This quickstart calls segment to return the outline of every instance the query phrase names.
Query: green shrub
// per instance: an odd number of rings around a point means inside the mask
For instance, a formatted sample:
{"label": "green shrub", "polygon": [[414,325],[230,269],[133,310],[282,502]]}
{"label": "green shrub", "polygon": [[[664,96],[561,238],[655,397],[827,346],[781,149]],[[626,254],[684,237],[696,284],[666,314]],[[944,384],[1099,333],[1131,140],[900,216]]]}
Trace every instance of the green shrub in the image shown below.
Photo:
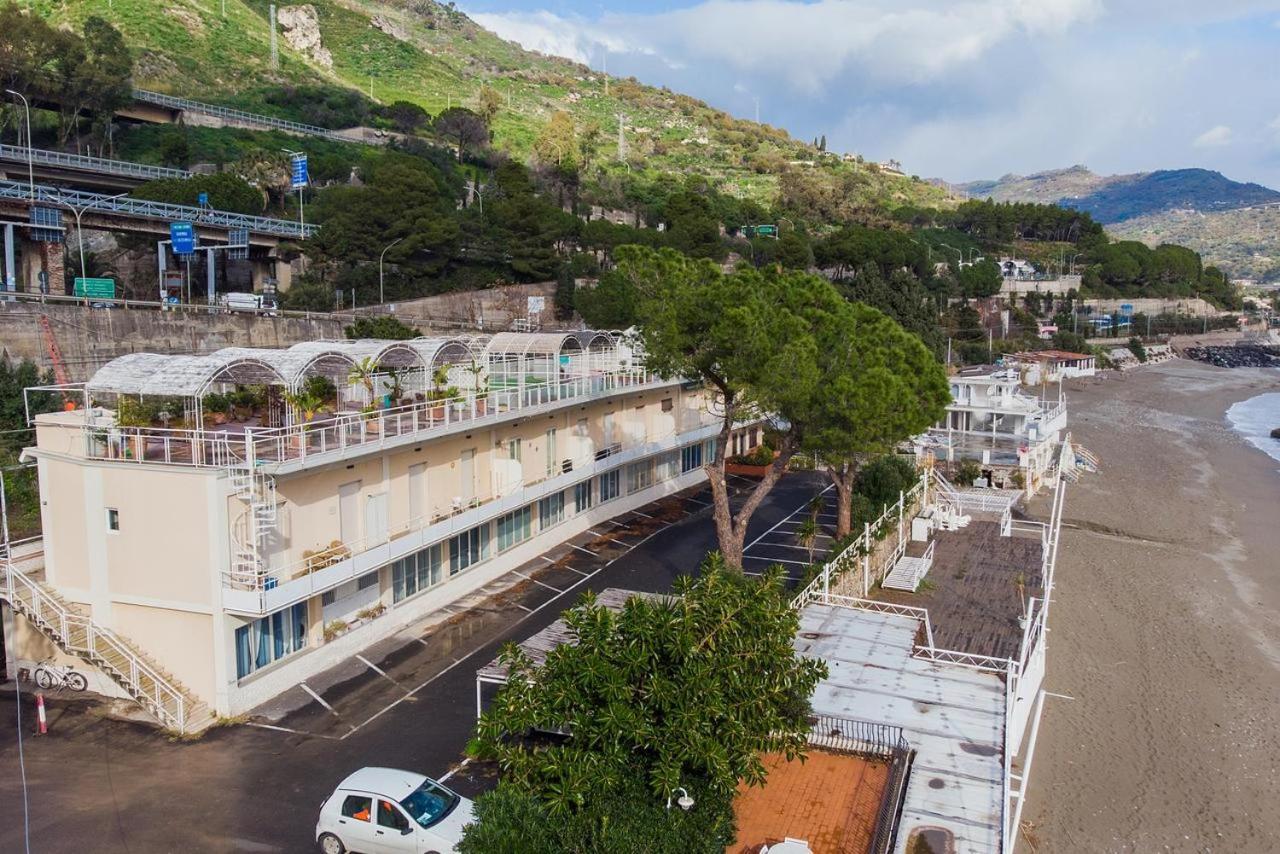
{"label": "green shrub", "polygon": [[867,464],[859,471],[855,488],[857,493],[863,496],[871,508],[879,509],[898,500],[900,493],[910,489],[917,479],[915,464],[912,459],[904,456],[887,455],[878,458]]}

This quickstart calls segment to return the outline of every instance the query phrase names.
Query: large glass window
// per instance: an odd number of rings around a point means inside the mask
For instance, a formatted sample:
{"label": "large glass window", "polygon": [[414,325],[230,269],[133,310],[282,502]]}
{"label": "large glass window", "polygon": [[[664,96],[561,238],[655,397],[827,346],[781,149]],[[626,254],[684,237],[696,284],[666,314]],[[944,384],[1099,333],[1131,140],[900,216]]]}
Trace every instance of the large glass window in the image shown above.
{"label": "large glass window", "polygon": [[307,640],[307,603],[300,603],[266,616],[236,629],[235,638],[237,678],[243,678],[253,672],[304,648]]}
{"label": "large glass window", "polygon": [[531,521],[532,517],[531,506],[526,506],[502,516],[497,519],[497,548],[500,553],[528,539],[531,535]]}
{"label": "large glass window", "polygon": [[450,576],[457,573],[480,561],[489,558],[489,524],[485,523],[460,534],[450,539]]}
{"label": "large glass window", "polygon": [[652,482],[651,460],[644,460],[627,465],[627,489],[629,494],[640,491],[650,486]]}
{"label": "large glass window", "polygon": [[564,492],[558,492],[539,500],[539,529],[544,530],[563,521],[564,517]]}
{"label": "large glass window", "polygon": [[392,579],[393,603],[397,603],[442,581],[444,577],[442,555],[442,544],[438,543],[427,548],[406,556],[392,563]]}
{"label": "large glass window", "polygon": [[604,503],[617,497],[620,493],[620,482],[619,469],[615,469],[599,476],[599,499],[600,503]]}
{"label": "large glass window", "polygon": [[575,485],[574,490],[574,499],[575,513],[581,513],[591,508],[593,502],[592,481],[589,480]]}
{"label": "large glass window", "polygon": [[656,467],[655,482],[661,482],[676,478],[681,473],[681,461],[679,452],[675,451],[671,451],[658,457],[656,463]]}
{"label": "large glass window", "polygon": [[701,467],[703,464],[703,447],[700,443],[681,448],[681,468],[683,472],[689,472]]}

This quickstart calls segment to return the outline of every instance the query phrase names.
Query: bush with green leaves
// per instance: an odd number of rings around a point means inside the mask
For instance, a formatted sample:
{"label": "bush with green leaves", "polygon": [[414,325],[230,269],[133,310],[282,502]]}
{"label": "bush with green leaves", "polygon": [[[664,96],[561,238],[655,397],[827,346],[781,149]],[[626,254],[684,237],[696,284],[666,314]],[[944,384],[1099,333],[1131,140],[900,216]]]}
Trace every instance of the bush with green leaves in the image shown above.
{"label": "bush with green leaves", "polygon": [[[766,775],[761,755],[770,752],[792,757],[803,755],[808,737],[808,698],[828,670],[824,662],[798,657],[791,644],[799,623],[781,570],[776,567],[755,579],[729,569],[719,554],[711,554],[697,577],[681,576],[674,585],[674,595],[660,599],[633,598],[618,613],[602,606],[589,594],[564,616],[576,643],[557,646],[540,667],[513,644],[500,654],[509,678],[479,722],[473,753],[496,762],[508,787],[535,796],[543,810],[558,822],[602,809],[608,798],[637,785],[662,802],[679,787],[702,786],[714,797],[730,799],[739,783],[762,785]],[[549,733],[569,734],[555,739],[534,736]]]}
{"label": "bush with green leaves", "polygon": [[363,339],[404,340],[420,337],[421,333],[417,328],[408,325],[396,317],[389,315],[381,315],[373,317],[359,317],[351,324],[343,328],[346,338],[355,340]]}
{"label": "bush with green leaves", "polygon": [[1127,343],[1128,348],[1134,355],[1140,363],[1144,363],[1148,360],[1148,356],[1145,347],[1139,338],[1135,337],[1131,337]]}
{"label": "bush with green leaves", "polygon": [[887,455],[878,458],[862,467],[858,473],[856,489],[859,494],[865,497],[872,508],[879,509],[898,500],[900,493],[910,489],[918,479],[915,463],[909,456]]}
{"label": "bush with green leaves", "polygon": [[626,774],[618,787],[592,799],[582,809],[564,816],[553,816],[544,800],[530,791],[505,782],[476,800],[476,822],[468,826],[458,849],[461,854],[615,854],[619,852],[645,852],[649,854],[721,854],[734,841],[735,829],[731,796],[712,791],[702,781],[688,780],[684,786],[696,803],[688,812],[674,805],[668,811],[665,798],[656,796],[645,784],[640,773]]}

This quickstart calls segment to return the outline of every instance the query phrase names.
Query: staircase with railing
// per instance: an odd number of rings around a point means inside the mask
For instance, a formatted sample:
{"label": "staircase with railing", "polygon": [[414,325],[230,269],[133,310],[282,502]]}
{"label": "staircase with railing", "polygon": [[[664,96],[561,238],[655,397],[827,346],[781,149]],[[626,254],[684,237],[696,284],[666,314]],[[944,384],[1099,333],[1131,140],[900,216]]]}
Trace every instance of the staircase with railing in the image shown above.
{"label": "staircase with railing", "polygon": [[232,586],[260,589],[267,573],[266,542],[278,520],[279,506],[274,479],[261,473],[251,459],[230,468],[233,493],[245,503],[245,509],[232,525],[232,563],[228,579]]}
{"label": "staircase with railing", "polygon": [[0,555],[0,597],[8,601],[12,609],[23,616],[61,649],[96,666],[165,727],[179,733],[186,733],[198,729],[212,720],[209,710],[174,678],[129,643],[88,616],[78,612],[53,591],[30,575],[20,571],[9,557]]}

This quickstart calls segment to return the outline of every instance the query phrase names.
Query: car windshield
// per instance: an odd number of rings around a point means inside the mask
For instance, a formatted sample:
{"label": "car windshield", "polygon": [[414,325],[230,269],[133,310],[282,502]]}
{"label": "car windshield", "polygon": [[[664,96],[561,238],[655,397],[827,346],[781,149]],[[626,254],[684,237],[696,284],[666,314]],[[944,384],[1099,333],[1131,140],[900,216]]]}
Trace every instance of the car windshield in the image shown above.
{"label": "car windshield", "polygon": [[445,817],[459,801],[459,796],[433,781],[428,779],[416,790],[399,803],[407,813],[424,828],[429,828]]}

